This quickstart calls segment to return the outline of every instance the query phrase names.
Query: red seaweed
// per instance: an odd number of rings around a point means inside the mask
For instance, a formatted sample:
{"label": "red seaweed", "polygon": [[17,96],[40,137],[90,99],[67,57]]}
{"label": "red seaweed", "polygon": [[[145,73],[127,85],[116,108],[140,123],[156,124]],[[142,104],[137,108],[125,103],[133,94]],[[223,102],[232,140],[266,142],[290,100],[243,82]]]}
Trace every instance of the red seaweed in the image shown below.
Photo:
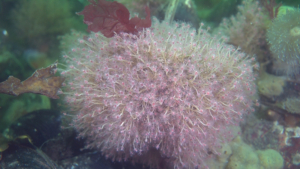
{"label": "red seaweed", "polygon": [[269,14],[270,19],[275,19],[273,18],[277,17],[278,12],[279,8],[282,4],[281,3],[279,4],[276,3],[275,0],[261,0],[262,5],[265,7]]}
{"label": "red seaweed", "polygon": [[114,32],[118,34],[122,32],[137,34],[137,32],[143,28],[151,27],[151,23],[150,12],[148,5],[145,9],[147,15],[145,19],[141,19],[137,17],[130,18],[130,14],[127,8],[122,4],[115,1],[114,2],[110,2],[103,0],[99,0],[96,2],[93,0],[89,0],[90,4],[85,7],[83,11],[78,13],[80,15],[84,15],[84,21],[88,26],[88,30],[94,32],[101,32],[105,37],[109,38],[114,36]]}

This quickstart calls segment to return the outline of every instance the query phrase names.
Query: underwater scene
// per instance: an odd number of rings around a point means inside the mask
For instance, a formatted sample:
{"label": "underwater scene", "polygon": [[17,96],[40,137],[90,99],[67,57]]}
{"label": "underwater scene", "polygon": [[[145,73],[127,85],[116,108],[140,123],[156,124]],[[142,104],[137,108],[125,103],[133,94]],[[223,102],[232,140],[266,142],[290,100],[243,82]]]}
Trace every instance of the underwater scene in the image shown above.
{"label": "underwater scene", "polygon": [[104,0],[0,0],[0,169],[300,169],[300,0]]}

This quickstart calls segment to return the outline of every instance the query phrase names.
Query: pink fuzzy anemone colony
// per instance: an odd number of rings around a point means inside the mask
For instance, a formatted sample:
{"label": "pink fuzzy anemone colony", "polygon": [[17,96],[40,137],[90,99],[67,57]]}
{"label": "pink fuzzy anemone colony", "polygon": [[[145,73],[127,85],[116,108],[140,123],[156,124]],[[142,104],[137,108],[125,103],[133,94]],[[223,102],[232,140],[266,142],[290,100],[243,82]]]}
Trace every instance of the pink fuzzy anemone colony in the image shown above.
{"label": "pink fuzzy anemone colony", "polygon": [[217,150],[222,143],[232,139],[228,126],[238,125],[244,115],[252,110],[252,102],[251,97],[255,92],[254,75],[252,71],[252,60],[247,58],[244,54],[230,46],[218,41],[218,39],[209,35],[205,30],[199,29],[198,33],[186,24],[169,24],[165,22],[161,23],[155,20],[152,29],[146,29],[137,36],[125,33],[114,36],[111,40],[98,33],[94,33],[85,38],[80,38],[74,44],[72,49],[64,56],[68,67],[61,73],[67,79],[63,90],[66,96],[65,101],[70,108],[70,114],[74,114],[73,125],[78,131],[80,136],[87,138],[87,148],[95,148],[101,150],[104,155],[115,160],[128,160],[133,161],[146,156],[150,157],[144,163],[154,165],[153,156],[148,154],[155,150],[160,157],[166,158],[171,168],[194,168],[198,166],[205,166],[205,158],[218,154]]}
{"label": "pink fuzzy anemone colony", "polygon": [[[64,56],[67,66],[61,74],[67,79],[64,85],[65,102],[70,109],[69,113],[73,118],[72,126],[77,129],[79,136],[87,139],[86,148],[98,149],[108,158],[120,161],[125,160],[142,162],[157,168],[204,168],[207,164],[206,159],[219,154],[218,150],[222,144],[232,139],[233,135],[229,127],[238,125],[244,114],[253,111],[251,96],[255,94],[256,88],[254,81],[253,64],[254,58],[250,59],[243,53],[233,47],[222,42],[220,37],[213,37],[205,30],[201,28],[197,31],[193,29],[186,23],[176,23],[160,22],[155,18],[151,24],[150,16],[145,21],[122,16],[127,13],[126,9],[114,2],[99,1],[98,5],[103,4],[112,7],[119,6],[115,12],[111,12],[96,14],[97,18],[85,18],[88,25],[106,23],[110,19],[119,24],[112,24],[114,34],[107,33],[107,28],[110,24],[100,27],[100,32],[95,32],[72,43],[72,47]],[[98,4],[91,1],[94,6]],[[165,167],[160,166],[163,162]],[[92,5],[88,7],[94,9]]]}

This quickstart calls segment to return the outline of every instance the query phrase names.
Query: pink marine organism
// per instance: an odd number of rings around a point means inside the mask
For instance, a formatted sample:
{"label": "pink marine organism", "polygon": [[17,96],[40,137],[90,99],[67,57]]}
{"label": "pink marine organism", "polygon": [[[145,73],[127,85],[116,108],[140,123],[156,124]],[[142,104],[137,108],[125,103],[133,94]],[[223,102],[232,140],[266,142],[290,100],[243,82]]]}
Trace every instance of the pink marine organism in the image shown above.
{"label": "pink marine organism", "polygon": [[187,24],[174,22],[160,22],[154,18],[152,28],[144,28],[151,25],[149,10],[145,21],[135,17],[129,20],[128,10],[122,5],[116,2],[107,2],[100,0],[98,4],[94,3],[84,9],[85,21],[93,31],[100,31],[78,39],[72,43],[72,48],[66,52],[64,56],[66,67],[61,73],[66,79],[63,89],[65,96],[65,104],[70,108],[68,112],[73,119],[71,125],[75,127],[79,134],[78,136],[86,138],[86,148],[99,150],[108,158],[119,161],[141,162],[155,168],[162,169],[175,168],[179,169],[196,168],[208,168],[207,159],[218,156],[220,145],[231,140],[234,135],[230,127],[237,126],[243,119],[243,115],[253,111],[252,102],[252,96],[256,93],[255,78],[253,67],[254,58],[250,58],[233,47],[222,42],[220,36],[212,36],[205,30],[200,27],[197,31]]}
{"label": "pink marine organism", "polygon": [[124,32],[133,34],[137,34],[137,32],[143,28],[151,27],[151,23],[150,12],[148,5],[145,9],[147,15],[145,19],[141,19],[137,17],[130,18],[130,14],[127,8],[122,4],[115,1],[114,2],[110,2],[103,0],[99,0],[96,2],[93,0],[88,0],[91,4],[85,7],[83,11],[78,13],[80,15],[84,15],[84,21],[88,26],[88,31],[96,32],[100,31],[104,36],[108,38],[113,37],[115,33],[120,34],[118,33]]}
{"label": "pink marine organism", "polygon": [[217,38],[211,36],[206,30],[199,28],[198,33],[186,24],[170,23],[154,20],[152,28],[148,28],[135,35],[124,33],[117,34],[111,38],[107,38],[98,33],[94,33],[73,43],[73,48],[66,52],[65,56],[67,67],[61,74],[67,79],[62,90],[66,94],[65,103],[70,109],[69,114],[74,117],[72,124],[78,132],[79,136],[87,139],[86,148],[98,149],[108,158],[119,161],[125,160],[134,162],[138,161],[156,168],[164,169],[173,168],[183,169],[190,168],[205,168],[207,159],[212,158],[218,155],[218,150],[222,143],[230,141],[233,137],[229,126],[239,125],[243,115],[253,111],[251,98],[255,92],[255,79],[252,69],[254,59],[248,59],[245,55],[229,45],[219,42]]}

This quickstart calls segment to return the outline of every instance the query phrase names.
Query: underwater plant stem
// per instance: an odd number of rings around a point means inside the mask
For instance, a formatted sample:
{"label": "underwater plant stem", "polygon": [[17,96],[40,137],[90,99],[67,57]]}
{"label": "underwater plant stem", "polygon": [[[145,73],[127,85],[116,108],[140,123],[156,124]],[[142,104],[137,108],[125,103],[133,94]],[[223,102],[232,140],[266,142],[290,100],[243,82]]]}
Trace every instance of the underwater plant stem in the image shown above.
{"label": "underwater plant stem", "polygon": [[170,0],[170,1],[165,13],[165,21],[169,22],[170,24],[173,20],[178,6],[180,0]]}

